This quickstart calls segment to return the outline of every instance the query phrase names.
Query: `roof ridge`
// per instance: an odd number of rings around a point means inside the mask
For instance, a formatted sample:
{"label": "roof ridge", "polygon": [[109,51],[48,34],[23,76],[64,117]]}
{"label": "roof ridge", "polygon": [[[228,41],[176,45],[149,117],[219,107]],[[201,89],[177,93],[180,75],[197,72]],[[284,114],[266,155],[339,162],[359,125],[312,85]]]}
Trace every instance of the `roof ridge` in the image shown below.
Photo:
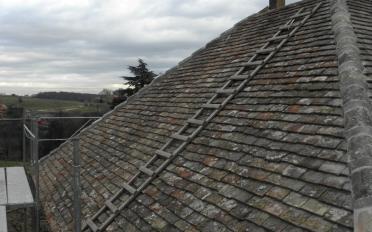
{"label": "roof ridge", "polygon": [[343,106],[345,125],[345,137],[347,144],[347,153],[350,157],[349,166],[351,177],[352,192],[354,204],[354,223],[355,231],[370,231],[372,228],[372,223],[370,219],[372,216],[372,160],[371,152],[372,142],[372,123],[371,119],[372,113],[372,104],[369,98],[370,96],[368,87],[367,78],[364,74],[364,67],[360,55],[360,50],[357,43],[358,38],[355,34],[346,0],[333,0],[331,9],[333,29],[337,47],[338,67],[340,83],[341,96],[343,100]]}

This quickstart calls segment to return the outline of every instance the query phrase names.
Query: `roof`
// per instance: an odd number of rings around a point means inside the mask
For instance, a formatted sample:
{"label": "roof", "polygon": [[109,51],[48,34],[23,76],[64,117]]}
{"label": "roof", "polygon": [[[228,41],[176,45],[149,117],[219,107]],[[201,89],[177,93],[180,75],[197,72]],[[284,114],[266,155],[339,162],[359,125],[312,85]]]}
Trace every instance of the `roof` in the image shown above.
{"label": "roof", "polygon": [[[278,10],[260,12],[243,20],[172,69],[79,135],[82,161],[82,217],[84,221],[93,215],[134,176],[186,121],[207,102],[226,81],[246,63],[263,44],[302,7],[311,8],[322,1],[320,8],[289,40],[249,82],[190,142],[158,176],[115,217],[106,230],[111,231],[353,231],[353,196],[363,200],[368,199],[369,190],[359,172],[360,162],[355,164],[355,170],[349,170],[348,165],[356,153],[350,145],[354,137],[353,122],[364,128],[363,114],[349,114],[343,103],[351,99],[355,104],[356,91],[346,88],[348,75],[362,73],[353,67],[364,65],[363,74],[358,75],[366,84],[372,73],[371,42],[372,2],[367,0],[355,1],[331,1],[305,0]],[[68,141],[41,162],[41,201],[52,231],[71,231],[73,226],[72,163],[72,144]],[[345,26],[354,33],[345,39]],[[357,38],[354,45],[349,43],[353,35]],[[351,12],[351,22],[348,17],[347,12]],[[351,74],[344,70],[355,70]],[[355,52],[349,56],[347,51]],[[365,130],[362,135],[370,133]]]}

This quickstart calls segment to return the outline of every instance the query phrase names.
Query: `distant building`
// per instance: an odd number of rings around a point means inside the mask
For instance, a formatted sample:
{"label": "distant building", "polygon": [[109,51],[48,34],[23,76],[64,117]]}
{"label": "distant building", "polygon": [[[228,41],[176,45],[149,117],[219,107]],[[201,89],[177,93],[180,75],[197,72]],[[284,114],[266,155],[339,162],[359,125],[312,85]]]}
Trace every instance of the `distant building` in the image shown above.
{"label": "distant building", "polygon": [[0,102],[0,118],[3,118],[6,113],[8,108],[7,107],[5,104],[1,104]]}

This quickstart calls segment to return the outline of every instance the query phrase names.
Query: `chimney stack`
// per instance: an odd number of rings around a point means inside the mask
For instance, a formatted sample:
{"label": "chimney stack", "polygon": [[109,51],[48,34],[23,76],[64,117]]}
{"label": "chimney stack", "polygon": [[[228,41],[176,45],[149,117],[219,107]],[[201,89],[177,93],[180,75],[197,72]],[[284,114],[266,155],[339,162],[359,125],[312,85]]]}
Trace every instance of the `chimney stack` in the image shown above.
{"label": "chimney stack", "polygon": [[285,0],[270,0],[270,3],[269,8],[272,9],[277,9],[281,8],[285,6]]}

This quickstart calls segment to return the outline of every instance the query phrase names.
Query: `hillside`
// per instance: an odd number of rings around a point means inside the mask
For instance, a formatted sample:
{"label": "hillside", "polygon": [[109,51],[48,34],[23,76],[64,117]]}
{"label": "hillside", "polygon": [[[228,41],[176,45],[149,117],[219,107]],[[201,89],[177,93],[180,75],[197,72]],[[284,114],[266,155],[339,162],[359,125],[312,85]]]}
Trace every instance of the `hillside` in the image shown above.
{"label": "hillside", "polygon": [[35,98],[48,99],[64,100],[71,101],[89,102],[92,102],[99,98],[99,95],[95,94],[82,93],[68,92],[41,92],[32,96]]}
{"label": "hillside", "polygon": [[23,107],[30,110],[50,112],[57,112],[61,111],[68,112],[78,112],[82,113],[89,112],[106,112],[109,107],[106,103],[89,103],[87,104],[82,102],[76,101],[65,100],[45,99],[36,98],[30,97],[22,97],[21,103],[18,96],[0,95],[0,101],[6,105],[9,106]]}

